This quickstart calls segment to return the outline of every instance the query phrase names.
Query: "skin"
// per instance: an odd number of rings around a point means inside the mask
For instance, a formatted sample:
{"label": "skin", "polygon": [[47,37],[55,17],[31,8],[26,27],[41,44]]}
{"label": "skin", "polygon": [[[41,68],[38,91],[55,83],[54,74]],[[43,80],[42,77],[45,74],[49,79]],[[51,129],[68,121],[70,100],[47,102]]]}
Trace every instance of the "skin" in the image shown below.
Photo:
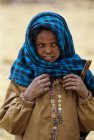
{"label": "skin", "polygon": [[76,92],[78,95],[79,96],[83,99],[87,98],[88,96],[88,92],[89,92],[86,87],[84,83],[81,78],[81,77],[78,76],[74,74],[70,74],[66,75],[63,79],[63,83],[62,81],[63,85],[63,88],[64,86],[65,90],[71,90],[76,91]]}
{"label": "skin", "polygon": [[[41,58],[48,62],[52,62],[56,61],[59,57],[60,55],[60,51],[57,39],[54,33],[48,30],[44,30],[44,28],[37,36],[35,40],[35,45],[37,53]],[[37,98],[43,94],[44,94],[49,91],[49,87],[51,84],[49,76],[50,75],[44,74],[41,75],[35,78],[27,88],[25,92],[24,91],[24,96],[26,100],[31,101],[33,101]],[[76,92],[78,95],[79,96],[83,99],[87,98],[88,96],[88,91],[85,85],[80,77],[76,75],[72,74],[70,74],[66,75],[63,79],[63,88],[64,86],[65,90],[69,90],[69,91],[71,90],[76,91]]]}
{"label": "skin", "polygon": [[25,96],[26,100],[31,101],[33,101],[40,96],[46,92],[50,91],[49,90],[49,87],[51,83],[49,77],[49,75],[45,74],[43,74],[35,78],[32,82],[28,87],[24,93],[24,98]]}
{"label": "skin", "polygon": [[37,36],[35,41],[36,47],[37,52],[40,57],[46,61],[51,62],[53,62],[59,58],[60,54],[60,52],[58,42],[56,37],[54,33],[48,30],[42,30]]}

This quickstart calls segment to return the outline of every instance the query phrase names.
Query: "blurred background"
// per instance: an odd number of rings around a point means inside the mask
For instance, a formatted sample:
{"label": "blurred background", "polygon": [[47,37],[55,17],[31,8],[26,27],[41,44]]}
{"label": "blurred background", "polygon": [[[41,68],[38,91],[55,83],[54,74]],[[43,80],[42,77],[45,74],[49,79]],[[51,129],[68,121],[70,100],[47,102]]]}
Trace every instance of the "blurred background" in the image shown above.
{"label": "blurred background", "polygon": [[[74,43],[75,48],[77,53],[83,58],[88,59],[92,59],[92,64],[90,68],[94,74],[94,0],[43,0],[0,0],[0,106],[2,105],[5,97],[6,92],[9,82],[8,78],[11,66],[13,62],[16,58],[19,50],[23,43],[25,38],[25,32],[28,24],[31,18],[38,13],[44,11],[50,11],[57,12],[63,16],[66,20],[73,37]],[[0,129],[0,140],[11,140],[14,138],[4,130]],[[91,132],[87,138],[87,140],[94,140],[94,132]]]}

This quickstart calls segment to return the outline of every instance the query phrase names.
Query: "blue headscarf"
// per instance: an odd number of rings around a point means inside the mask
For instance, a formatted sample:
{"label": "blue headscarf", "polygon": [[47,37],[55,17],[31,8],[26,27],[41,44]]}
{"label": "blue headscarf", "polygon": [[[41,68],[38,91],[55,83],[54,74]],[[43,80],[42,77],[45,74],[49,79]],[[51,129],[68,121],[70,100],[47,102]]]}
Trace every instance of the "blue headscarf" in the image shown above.
{"label": "blue headscarf", "polygon": [[[66,75],[72,73],[78,75],[80,75],[86,62],[86,60],[80,58],[75,52],[75,51],[71,34],[69,30],[66,22],[64,18],[58,14],[57,13],[49,12],[42,12],[34,17],[30,22],[27,28],[25,39],[25,41],[22,47],[19,52],[18,57],[14,63],[11,69],[11,73],[9,78],[13,80],[18,84],[26,87],[31,83],[34,78],[42,74],[46,73],[55,78],[61,78]],[[36,34],[37,36],[38,31],[42,28],[45,28],[50,30],[54,32],[56,34],[60,48],[61,56],[59,59],[54,62],[48,62],[44,60],[37,55],[36,50],[34,45],[34,41],[33,39]],[[86,85],[89,89],[94,91],[94,84],[90,84],[93,83],[94,83],[94,78],[90,70],[87,73],[85,80],[85,83]]]}

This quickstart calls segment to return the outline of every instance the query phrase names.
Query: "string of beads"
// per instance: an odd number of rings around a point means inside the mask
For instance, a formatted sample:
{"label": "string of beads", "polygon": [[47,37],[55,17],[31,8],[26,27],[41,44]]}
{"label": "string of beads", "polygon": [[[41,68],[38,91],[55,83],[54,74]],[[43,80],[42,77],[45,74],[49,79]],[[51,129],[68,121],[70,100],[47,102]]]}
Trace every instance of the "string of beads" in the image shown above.
{"label": "string of beads", "polygon": [[62,116],[62,100],[61,89],[60,82],[61,84],[61,79],[58,80],[57,78],[56,80],[54,80],[54,85],[56,85],[57,93],[57,101],[58,105],[56,108],[55,95],[55,91],[53,89],[52,84],[53,82],[51,82],[50,91],[50,96],[51,108],[52,106],[51,111],[51,117],[53,121],[53,125],[51,135],[51,140],[56,140],[57,133],[57,129],[58,125],[61,125],[63,121]]}

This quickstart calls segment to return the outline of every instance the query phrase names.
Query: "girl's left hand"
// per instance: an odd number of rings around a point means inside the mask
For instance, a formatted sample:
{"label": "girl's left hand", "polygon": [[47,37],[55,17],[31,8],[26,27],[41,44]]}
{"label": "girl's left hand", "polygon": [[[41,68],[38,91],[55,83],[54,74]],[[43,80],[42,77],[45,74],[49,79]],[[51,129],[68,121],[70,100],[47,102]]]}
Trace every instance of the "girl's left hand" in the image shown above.
{"label": "girl's left hand", "polygon": [[67,90],[73,90],[77,92],[78,96],[79,96],[83,99],[87,98],[88,96],[88,90],[85,85],[82,79],[80,79],[82,78],[74,74],[70,74],[66,75],[63,79],[63,83],[62,81],[64,89]]}

